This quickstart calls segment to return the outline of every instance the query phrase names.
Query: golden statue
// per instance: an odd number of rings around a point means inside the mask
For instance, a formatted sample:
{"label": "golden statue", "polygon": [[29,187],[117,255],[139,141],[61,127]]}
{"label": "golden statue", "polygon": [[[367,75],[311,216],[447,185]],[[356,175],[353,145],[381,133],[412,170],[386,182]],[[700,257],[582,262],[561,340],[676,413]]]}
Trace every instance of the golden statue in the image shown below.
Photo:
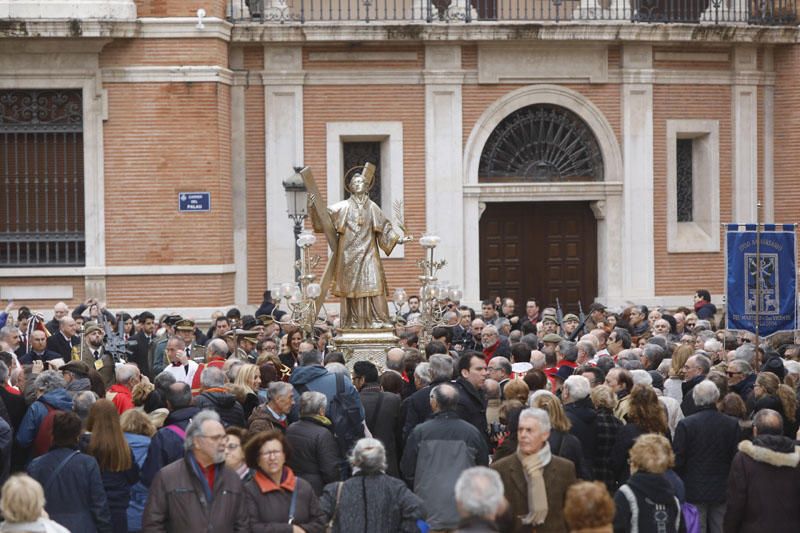
{"label": "golden statue", "polygon": [[340,298],[340,327],[344,330],[386,329],[392,327],[389,317],[387,298],[388,290],[379,250],[389,255],[397,244],[403,244],[411,240],[400,223],[403,234],[397,233],[392,224],[384,215],[379,206],[370,199],[368,193],[374,178],[374,165],[366,163],[361,171],[356,171],[345,185],[350,194],[349,198],[334,204],[323,211],[317,204],[318,192],[311,190],[308,196],[309,210],[314,231],[326,233],[333,254],[322,285],[326,286],[326,276],[330,281],[330,291]]}

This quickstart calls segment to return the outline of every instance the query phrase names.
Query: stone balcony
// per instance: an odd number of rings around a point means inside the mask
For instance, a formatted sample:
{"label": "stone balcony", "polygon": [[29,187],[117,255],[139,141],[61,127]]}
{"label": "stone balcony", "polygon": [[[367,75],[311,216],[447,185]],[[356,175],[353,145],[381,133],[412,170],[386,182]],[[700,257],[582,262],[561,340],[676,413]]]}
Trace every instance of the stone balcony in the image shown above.
{"label": "stone balcony", "polygon": [[0,19],[31,20],[56,20],[60,19],[81,20],[135,20],[137,15],[136,6],[134,0],[0,0]]}

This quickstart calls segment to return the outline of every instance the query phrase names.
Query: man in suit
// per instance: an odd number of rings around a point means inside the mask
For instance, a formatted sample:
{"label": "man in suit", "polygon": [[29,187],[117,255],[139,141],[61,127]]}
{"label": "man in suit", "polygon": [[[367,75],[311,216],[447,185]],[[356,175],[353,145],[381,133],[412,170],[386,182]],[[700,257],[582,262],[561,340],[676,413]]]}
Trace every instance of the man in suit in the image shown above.
{"label": "man in suit", "polygon": [[59,322],[59,329],[47,339],[46,345],[46,349],[57,353],[67,362],[71,360],[79,358],[80,348],[80,337],[77,333],[78,326],[76,321],[71,316],[63,316]]}
{"label": "man in suit", "polygon": [[62,302],[58,302],[54,307],[54,315],[53,319],[46,323],[46,327],[51,335],[55,335],[59,331],[60,327],[60,323],[61,319],[69,314],[69,309],[66,303]]}
{"label": "man in suit", "polygon": [[154,345],[155,316],[147,310],[138,315],[138,321],[141,327],[139,332],[131,339],[136,342],[131,351],[130,362],[137,364],[141,372],[147,376],[152,377],[152,372],[150,366],[150,362]]}
{"label": "man in suit", "polygon": [[551,454],[548,442],[550,431],[550,420],[546,411],[536,408],[524,409],[520,415],[518,429],[518,452],[493,463],[491,467],[499,473],[503,482],[506,498],[510,504],[508,510],[514,521],[512,531],[517,533],[535,530],[538,533],[568,532],[563,512],[567,489],[576,482],[576,472],[574,464],[570,461]]}
{"label": "man in suit", "polygon": [[107,388],[114,384],[115,378],[115,361],[111,354],[106,352],[104,346],[104,341],[105,333],[102,327],[95,322],[90,321],[86,323],[84,330],[83,341],[81,345],[81,360],[90,366],[95,368],[101,376],[106,387]]}
{"label": "man in suit", "polygon": [[365,410],[365,418],[367,426],[374,438],[382,442],[386,450],[387,474],[399,477],[398,464],[402,430],[401,421],[401,399],[399,395],[382,391],[379,381],[379,377],[377,367],[369,361],[357,361],[353,367],[353,383],[358,391]]}

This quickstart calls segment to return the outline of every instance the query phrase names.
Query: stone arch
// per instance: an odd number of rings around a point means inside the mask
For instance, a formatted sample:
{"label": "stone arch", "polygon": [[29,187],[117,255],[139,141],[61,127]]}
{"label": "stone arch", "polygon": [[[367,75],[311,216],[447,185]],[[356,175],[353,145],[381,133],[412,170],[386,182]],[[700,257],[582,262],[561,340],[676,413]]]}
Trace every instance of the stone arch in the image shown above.
{"label": "stone arch", "polygon": [[478,183],[478,172],[481,154],[489,137],[498,125],[510,114],[524,107],[537,104],[549,104],[563,107],[573,112],[585,122],[595,136],[602,152],[604,167],[605,181],[623,181],[623,161],[619,142],[610,124],[603,113],[586,97],[575,91],[556,85],[543,84],[523,87],[505,95],[490,105],[476,122],[466,143],[464,155],[464,183],[469,184]]}

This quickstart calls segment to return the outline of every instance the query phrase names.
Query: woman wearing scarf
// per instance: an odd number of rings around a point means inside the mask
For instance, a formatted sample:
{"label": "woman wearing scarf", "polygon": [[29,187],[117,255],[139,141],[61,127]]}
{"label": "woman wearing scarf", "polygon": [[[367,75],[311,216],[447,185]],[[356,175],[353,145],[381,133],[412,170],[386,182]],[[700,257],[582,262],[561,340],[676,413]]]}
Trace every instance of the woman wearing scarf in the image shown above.
{"label": "woman wearing scarf", "polygon": [[550,431],[549,415],[544,410],[537,408],[530,408],[521,411],[517,435],[518,443],[516,453],[496,462],[491,466],[501,475],[513,523],[512,532],[517,533],[525,533],[535,531],[539,533],[567,532],[563,509],[567,490],[576,480],[575,466],[571,461],[552,455],[548,442]]}

